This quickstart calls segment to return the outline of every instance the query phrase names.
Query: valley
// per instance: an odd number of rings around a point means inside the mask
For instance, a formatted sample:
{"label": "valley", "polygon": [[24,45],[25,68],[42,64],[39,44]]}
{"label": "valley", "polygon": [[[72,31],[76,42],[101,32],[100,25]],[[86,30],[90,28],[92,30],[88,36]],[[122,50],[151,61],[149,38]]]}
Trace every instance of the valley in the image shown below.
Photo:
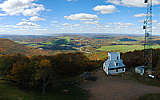
{"label": "valley", "polygon": [[[60,35],[48,36],[4,36],[0,36],[1,38],[5,38],[4,37],[12,40],[19,44],[36,49],[40,50],[49,51],[47,50],[54,51],[78,51],[86,53],[103,52],[107,52],[111,51],[116,52],[127,52],[137,50],[142,50],[145,48],[143,47],[144,41],[144,36],[142,35],[127,35],[124,34],[122,35],[101,34],[100,35],[94,34],[80,34],[76,35],[70,34],[58,34]],[[152,40],[153,48],[154,49],[160,48],[160,36],[153,36],[153,42]]]}

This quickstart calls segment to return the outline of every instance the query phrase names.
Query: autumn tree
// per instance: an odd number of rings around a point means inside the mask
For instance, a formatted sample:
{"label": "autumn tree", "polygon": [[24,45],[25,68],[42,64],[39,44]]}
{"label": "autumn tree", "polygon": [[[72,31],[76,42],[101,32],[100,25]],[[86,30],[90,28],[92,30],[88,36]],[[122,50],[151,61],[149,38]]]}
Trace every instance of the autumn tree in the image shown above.
{"label": "autumn tree", "polygon": [[46,91],[46,90],[53,80],[54,74],[51,62],[49,59],[42,59],[39,63],[39,64],[36,68],[35,77],[35,81],[39,83],[36,84],[42,88],[42,91],[43,95]]}
{"label": "autumn tree", "polygon": [[28,57],[25,56],[20,54],[16,54],[14,55],[9,55],[11,56],[5,55],[7,56],[1,56],[0,59],[0,73],[1,75],[5,75],[9,74],[11,69],[12,69],[14,63],[15,64],[17,62],[24,64],[22,63],[28,63],[29,61]]}
{"label": "autumn tree", "polygon": [[32,85],[33,75],[34,71],[32,70],[34,70],[32,66],[30,64],[26,63],[22,64],[21,61],[19,64],[18,62],[14,64],[11,70],[9,75],[7,77],[12,80],[16,81],[19,86],[20,87],[25,89],[31,87]]}
{"label": "autumn tree", "polygon": [[59,54],[55,56],[55,67],[56,67],[55,69],[57,73],[58,74],[62,76],[72,76],[77,75],[81,73],[85,70],[85,68],[88,64],[88,58],[82,53],[61,53],[63,54]]}

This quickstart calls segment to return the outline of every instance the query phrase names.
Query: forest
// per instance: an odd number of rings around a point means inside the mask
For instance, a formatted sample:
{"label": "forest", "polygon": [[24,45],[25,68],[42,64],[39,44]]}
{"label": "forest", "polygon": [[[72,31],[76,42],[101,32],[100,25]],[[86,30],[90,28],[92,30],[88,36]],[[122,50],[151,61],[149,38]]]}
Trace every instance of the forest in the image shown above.
{"label": "forest", "polygon": [[[78,52],[74,52],[76,53],[60,53],[56,55],[52,56],[26,56],[21,54],[11,55],[6,55],[0,56],[0,74],[1,78],[0,79],[3,80],[7,81],[10,83],[14,83],[18,88],[26,90],[34,89],[38,89],[43,94],[45,94],[48,90],[48,89],[56,87],[57,83],[59,84],[60,79],[61,80],[67,80],[71,78],[80,76],[83,72],[89,72],[101,67],[103,62],[106,60],[92,60],[88,59],[86,55],[82,53]],[[137,66],[139,66],[143,65],[143,51],[136,51],[132,52],[129,52],[121,54],[121,58],[123,59],[124,63],[127,67],[128,70]],[[156,72],[156,76],[160,75],[160,61],[159,63],[160,57],[160,49],[157,49],[153,50],[153,68]],[[78,77],[77,80],[79,80]]]}
{"label": "forest", "polygon": [[29,57],[24,55],[18,54],[10,56],[12,55],[8,55],[2,56],[0,58],[0,79],[7,81],[10,83],[14,83],[18,88],[26,90],[35,89],[37,89],[43,93],[41,94],[45,94],[48,89],[52,87],[56,87],[56,83],[61,83],[57,81],[68,79],[67,78],[77,77],[75,76],[77,76],[84,72],[93,70],[94,69],[97,67],[96,62],[91,61],[82,53],[76,52],[78,53],[64,53],[58,54],[54,56],[33,56]]}

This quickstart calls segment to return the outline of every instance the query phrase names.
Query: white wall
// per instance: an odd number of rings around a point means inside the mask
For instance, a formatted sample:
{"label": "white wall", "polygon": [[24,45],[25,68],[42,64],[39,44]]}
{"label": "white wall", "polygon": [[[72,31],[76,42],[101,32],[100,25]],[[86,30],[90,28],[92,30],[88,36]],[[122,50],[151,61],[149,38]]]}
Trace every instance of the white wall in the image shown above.
{"label": "white wall", "polygon": [[103,69],[106,73],[108,76],[108,67],[105,66],[105,63],[103,66]]}
{"label": "white wall", "polygon": [[124,72],[122,69],[118,69],[118,73],[115,68],[115,70],[109,70],[109,74],[116,74],[125,72],[125,68],[124,67]]}

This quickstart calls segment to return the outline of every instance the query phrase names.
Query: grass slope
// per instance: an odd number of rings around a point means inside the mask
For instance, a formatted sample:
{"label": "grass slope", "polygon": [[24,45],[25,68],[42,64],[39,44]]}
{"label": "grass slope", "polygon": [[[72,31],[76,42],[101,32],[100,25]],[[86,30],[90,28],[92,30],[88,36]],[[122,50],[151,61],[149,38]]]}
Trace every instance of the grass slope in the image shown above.
{"label": "grass slope", "polygon": [[[143,50],[144,48],[144,46],[140,45],[113,45],[111,46],[103,46],[100,48],[96,50],[101,51],[108,51],[121,52],[126,52],[138,50]],[[153,45],[152,48],[155,49],[160,48],[160,45]]]}
{"label": "grass slope", "polygon": [[50,92],[44,95],[40,94],[42,93],[36,92],[31,92],[23,91],[16,87],[12,85],[10,85],[3,81],[0,81],[1,85],[0,86],[0,100],[87,100],[87,96],[85,95],[84,90],[83,90],[78,87],[69,87],[64,89],[70,90],[70,93],[66,94],[65,95],[62,91],[64,87],[61,87],[61,89],[55,89],[54,91],[50,91]]}
{"label": "grass slope", "polygon": [[27,46],[25,46],[21,44],[20,44],[8,39],[4,39],[0,38],[0,44],[1,42],[0,47],[0,54],[10,54],[10,55],[18,53],[29,55],[34,55],[39,54],[37,55],[41,54],[42,55],[47,54],[47,52],[40,50],[35,49]]}

